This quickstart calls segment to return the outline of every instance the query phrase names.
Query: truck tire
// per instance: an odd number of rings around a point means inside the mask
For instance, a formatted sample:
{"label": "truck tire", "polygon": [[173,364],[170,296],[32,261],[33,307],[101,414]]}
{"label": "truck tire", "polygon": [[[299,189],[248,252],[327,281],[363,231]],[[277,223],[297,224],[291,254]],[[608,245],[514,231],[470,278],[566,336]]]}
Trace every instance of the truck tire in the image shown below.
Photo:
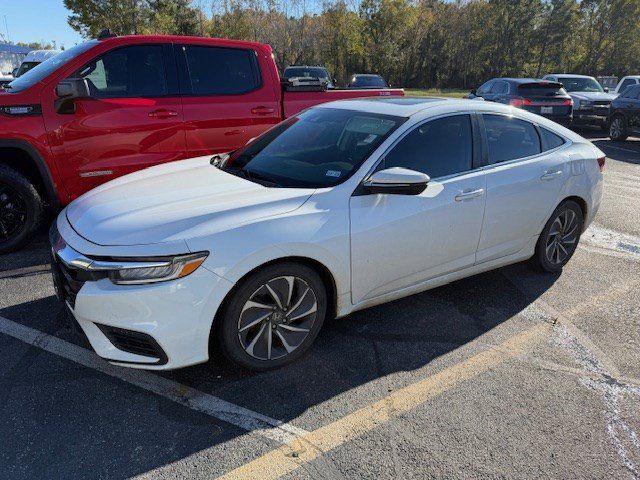
{"label": "truck tire", "polygon": [[18,250],[31,241],[37,232],[44,215],[44,207],[39,193],[30,181],[21,174],[8,166],[0,164],[0,255]]}

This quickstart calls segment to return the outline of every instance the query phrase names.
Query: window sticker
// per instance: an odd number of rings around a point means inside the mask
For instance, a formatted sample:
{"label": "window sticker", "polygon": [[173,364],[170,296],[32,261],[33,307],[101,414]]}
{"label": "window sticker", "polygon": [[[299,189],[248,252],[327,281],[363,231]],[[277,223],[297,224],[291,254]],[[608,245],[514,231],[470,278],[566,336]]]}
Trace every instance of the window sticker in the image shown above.
{"label": "window sticker", "polygon": [[334,170],[328,170],[327,169],[326,176],[331,177],[336,177],[336,178],[340,177],[342,172]]}

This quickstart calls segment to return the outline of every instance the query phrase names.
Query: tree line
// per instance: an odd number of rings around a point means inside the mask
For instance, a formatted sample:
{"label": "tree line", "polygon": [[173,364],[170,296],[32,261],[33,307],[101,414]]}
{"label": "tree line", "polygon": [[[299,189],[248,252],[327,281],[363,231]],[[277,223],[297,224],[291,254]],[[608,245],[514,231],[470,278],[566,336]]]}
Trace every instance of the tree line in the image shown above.
{"label": "tree line", "polygon": [[95,37],[105,27],[118,34],[136,34],[157,33],[212,36],[259,41],[271,44],[279,69],[294,64],[325,65],[341,83],[352,73],[380,73],[393,85],[411,88],[471,88],[494,76],[524,76],[539,77],[550,72],[568,72],[595,75],[612,75],[640,74],[640,0],[295,0],[214,0],[210,2],[183,0],[63,0],[70,13],[69,24],[86,37]]}

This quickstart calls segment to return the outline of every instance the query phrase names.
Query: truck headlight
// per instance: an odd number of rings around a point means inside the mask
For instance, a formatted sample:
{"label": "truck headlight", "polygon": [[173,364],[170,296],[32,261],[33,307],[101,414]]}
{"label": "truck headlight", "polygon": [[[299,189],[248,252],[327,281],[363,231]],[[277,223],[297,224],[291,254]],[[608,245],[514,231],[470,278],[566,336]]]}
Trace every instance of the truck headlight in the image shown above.
{"label": "truck headlight", "polygon": [[[204,261],[208,257],[208,252],[199,252],[197,253],[177,256],[170,258],[148,259],[130,259],[120,262],[113,262],[114,268],[110,269],[106,262],[102,265],[108,273],[108,277],[113,283],[123,285],[145,284],[172,280],[184,277],[194,272]],[[99,262],[95,262],[93,268],[97,267]]]}
{"label": "truck headlight", "polygon": [[582,109],[588,109],[592,107],[592,102],[588,100],[580,100],[579,103],[579,108]]}

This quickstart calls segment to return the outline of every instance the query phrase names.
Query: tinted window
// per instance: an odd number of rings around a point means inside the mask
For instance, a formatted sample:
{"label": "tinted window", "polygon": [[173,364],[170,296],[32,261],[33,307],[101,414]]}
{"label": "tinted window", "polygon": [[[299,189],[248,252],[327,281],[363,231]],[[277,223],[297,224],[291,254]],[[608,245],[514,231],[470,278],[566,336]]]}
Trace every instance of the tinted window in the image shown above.
{"label": "tinted window", "polygon": [[477,89],[477,93],[480,94],[488,93],[490,90],[494,82],[495,81],[491,80],[487,82],[486,82]]}
{"label": "tinted window", "polygon": [[509,89],[507,82],[501,81],[499,81],[494,83],[491,89],[491,93],[498,94],[503,94],[508,93]]}
{"label": "tinted window", "polygon": [[260,87],[260,79],[254,51],[243,49],[209,47],[188,45],[184,48],[191,85],[191,93],[206,95],[230,95],[246,93]]}
{"label": "tinted window", "polygon": [[562,95],[566,96],[567,94],[562,85],[563,84],[557,84],[545,82],[533,83],[521,84],[518,88],[518,94],[526,97],[529,96],[554,97],[552,96]]}
{"label": "tinted window", "polygon": [[620,92],[624,92],[624,91],[628,86],[633,85],[636,83],[634,79],[625,79],[622,83],[619,90]]}
{"label": "tinted window", "polygon": [[545,150],[550,150],[558,147],[564,144],[564,139],[549,130],[541,127],[540,129],[543,143]]}
{"label": "tinted window", "polygon": [[640,85],[635,85],[628,87],[624,90],[620,96],[624,98],[629,98],[634,99],[639,98],[640,89]]}
{"label": "tinted window", "polygon": [[316,67],[287,67],[284,72],[283,75],[284,78],[291,78],[298,77],[328,79],[330,78],[328,72],[324,68]]}
{"label": "tinted window", "polygon": [[167,91],[163,54],[163,49],[161,45],[142,45],[115,49],[97,58],[77,71],[75,75],[86,79],[92,96],[98,98],[137,97],[150,97],[166,95]]}
{"label": "tinted window", "polygon": [[406,120],[406,118],[361,112],[352,110],[324,108],[312,108],[281,123],[250,143],[244,148],[233,153],[223,164],[223,169],[251,180],[270,183],[285,187],[302,187],[317,188],[334,186],[346,180],[393,131]]}
{"label": "tinted window", "polygon": [[355,87],[376,87],[383,88],[387,87],[387,85],[383,78],[378,76],[354,76],[350,82],[350,86]]}
{"label": "tinted window", "polygon": [[397,167],[402,167],[425,173],[434,178],[467,171],[472,168],[472,134],[471,123],[469,115],[457,115],[431,121],[417,127],[402,139],[387,155],[384,162],[384,168]]}
{"label": "tinted window", "polygon": [[499,115],[483,115],[488,145],[490,163],[496,163],[525,157],[537,154],[541,152],[540,141],[536,129],[531,123],[511,117]]}

